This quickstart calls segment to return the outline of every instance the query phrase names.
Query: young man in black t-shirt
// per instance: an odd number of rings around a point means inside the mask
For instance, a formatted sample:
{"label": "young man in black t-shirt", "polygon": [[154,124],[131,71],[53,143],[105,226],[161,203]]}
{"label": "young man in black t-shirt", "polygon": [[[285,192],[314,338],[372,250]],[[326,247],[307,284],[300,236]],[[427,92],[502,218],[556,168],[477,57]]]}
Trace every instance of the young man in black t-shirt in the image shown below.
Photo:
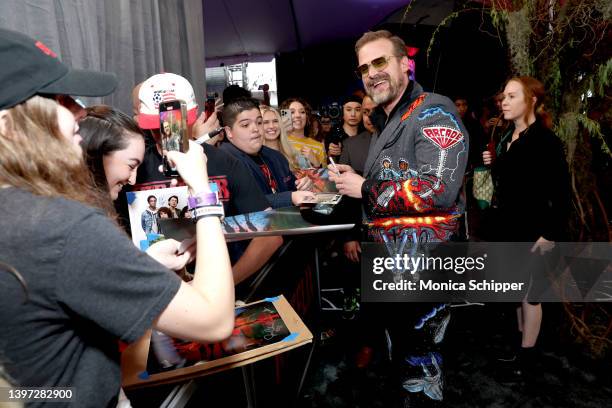
{"label": "young man in black t-shirt", "polygon": [[[150,130],[151,137],[147,138],[144,160],[138,169],[137,182],[147,188],[167,188],[168,179],[158,170],[162,164],[161,141],[159,130],[159,119],[158,104],[163,101],[164,95],[172,95],[172,99],[185,100],[188,109],[187,122],[190,134],[197,117],[197,105],[191,85],[186,79],[174,74],[166,73],[150,77],[140,87],[138,94],[139,100],[133,103],[139,106],[138,123],[141,128]],[[207,144],[202,144],[207,160],[209,182],[216,184],[220,199],[223,203],[226,216],[242,214],[260,211],[270,208],[268,201],[259,189],[253,177],[242,163],[230,155]],[[260,269],[276,251],[283,241],[281,236],[255,238],[249,241],[244,241],[228,245],[232,259],[235,284],[241,282]]]}
{"label": "young man in black t-shirt", "polygon": [[362,113],[362,99],[356,96],[349,96],[345,101],[343,105],[343,111],[342,124],[338,127],[333,129],[325,139],[326,149],[329,157],[333,157],[337,162],[340,158],[343,147],[342,145],[345,140],[351,137],[355,137],[361,129]]}

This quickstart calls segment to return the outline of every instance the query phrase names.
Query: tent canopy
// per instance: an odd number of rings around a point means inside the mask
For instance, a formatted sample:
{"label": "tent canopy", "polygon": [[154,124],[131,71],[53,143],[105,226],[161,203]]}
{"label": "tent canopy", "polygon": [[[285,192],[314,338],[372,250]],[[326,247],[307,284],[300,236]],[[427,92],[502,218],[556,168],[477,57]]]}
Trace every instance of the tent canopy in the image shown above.
{"label": "tent canopy", "polygon": [[436,25],[452,11],[453,0],[438,0],[416,1],[405,16],[406,7],[412,0],[214,0],[203,0],[205,53],[208,66],[217,66],[222,62],[231,62],[239,58],[243,61],[256,61],[277,53],[299,50],[320,44],[355,38],[364,32],[386,22]]}

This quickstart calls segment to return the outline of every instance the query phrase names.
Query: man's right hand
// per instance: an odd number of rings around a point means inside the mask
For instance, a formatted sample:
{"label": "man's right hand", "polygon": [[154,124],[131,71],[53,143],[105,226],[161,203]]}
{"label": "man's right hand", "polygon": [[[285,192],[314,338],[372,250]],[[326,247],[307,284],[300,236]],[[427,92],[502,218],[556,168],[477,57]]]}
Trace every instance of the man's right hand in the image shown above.
{"label": "man's right hand", "polygon": [[189,151],[185,153],[174,151],[167,152],[167,157],[169,162],[172,167],[176,167],[181,177],[191,190],[192,193],[209,192],[210,188],[208,183],[207,166],[207,159],[205,154],[203,148],[193,141],[189,141]]}

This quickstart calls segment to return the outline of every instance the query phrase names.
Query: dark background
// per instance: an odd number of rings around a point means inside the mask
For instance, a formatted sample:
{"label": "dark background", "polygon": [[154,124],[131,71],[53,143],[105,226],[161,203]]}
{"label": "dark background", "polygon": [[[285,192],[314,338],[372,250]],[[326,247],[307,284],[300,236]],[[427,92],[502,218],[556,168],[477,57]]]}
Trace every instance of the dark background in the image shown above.
{"label": "dark background", "polygon": [[[497,38],[495,30],[488,19],[478,12],[464,12],[449,27],[440,29],[428,63],[427,58],[427,48],[435,27],[426,25],[384,24],[373,29],[387,29],[403,38],[408,46],[418,47],[420,51],[416,56],[416,79],[425,89],[451,97],[459,95],[466,96],[474,109],[478,108],[482,99],[492,96],[501,89],[510,72],[508,65],[504,39]],[[355,39],[306,48],[301,51],[282,53],[277,56],[277,78],[280,101],[292,96],[303,96],[315,107],[333,102],[341,102],[343,98],[363,86],[353,72],[357,64],[354,49]]]}

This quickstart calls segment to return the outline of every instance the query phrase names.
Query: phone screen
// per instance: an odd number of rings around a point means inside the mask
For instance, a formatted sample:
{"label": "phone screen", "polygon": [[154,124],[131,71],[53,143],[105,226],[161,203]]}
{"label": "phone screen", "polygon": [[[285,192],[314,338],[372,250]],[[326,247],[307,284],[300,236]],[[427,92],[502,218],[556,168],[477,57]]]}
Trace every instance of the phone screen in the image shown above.
{"label": "phone screen", "polygon": [[215,110],[215,99],[213,98],[207,98],[206,102],[205,103],[205,110],[206,118],[209,118]]}
{"label": "phone screen", "polygon": [[[179,100],[161,102],[159,106],[161,142],[163,151],[175,151],[186,152],[188,149],[188,140],[186,122],[186,104]],[[175,168],[171,168],[167,161],[165,153],[163,159],[164,169],[164,174],[169,177],[176,177],[178,174]]]}

